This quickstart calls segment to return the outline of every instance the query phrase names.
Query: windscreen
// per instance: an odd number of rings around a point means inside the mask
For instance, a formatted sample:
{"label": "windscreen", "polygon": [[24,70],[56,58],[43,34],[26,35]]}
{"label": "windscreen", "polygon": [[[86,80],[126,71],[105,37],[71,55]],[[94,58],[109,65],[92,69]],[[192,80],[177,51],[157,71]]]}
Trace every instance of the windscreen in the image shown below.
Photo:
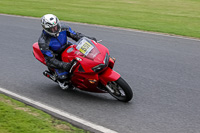
{"label": "windscreen", "polygon": [[85,37],[81,38],[76,44],[77,44],[76,48],[78,49],[82,56],[84,56],[90,59],[93,59],[100,53],[96,46],[91,42],[91,40]]}

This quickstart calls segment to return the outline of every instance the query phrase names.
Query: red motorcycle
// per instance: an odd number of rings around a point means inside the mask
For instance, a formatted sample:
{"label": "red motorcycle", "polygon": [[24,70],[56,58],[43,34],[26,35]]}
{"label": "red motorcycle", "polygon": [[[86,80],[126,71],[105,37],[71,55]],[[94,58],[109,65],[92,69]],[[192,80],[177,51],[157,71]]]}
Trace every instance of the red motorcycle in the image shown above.
{"label": "red motorcycle", "polygon": [[[115,98],[120,101],[127,102],[131,100],[133,96],[133,93],[130,87],[122,77],[118,73],[113,70],[115,59],[111,57],[110,56],[109,51],[106,47],[99,43],[89,39],[85,37],[84,37],[79,40],[79,41],[72,45],[68,47],[62,52],[61,57],[62,61],[66,62],[70,62],[72,61],[74,62],[69,72],[70,77],[69,84],[74,87],[78,88],[81,90],[92,92],[103,93],[107,93],[107,92],[113,96]],[[33,53],[36,59],[46,65],[45,59],[42,53],[39,48],[38,44],[37,42],[33,44]],[[57,82],[55,77],[46,71],[44,75],[56,82]]]}

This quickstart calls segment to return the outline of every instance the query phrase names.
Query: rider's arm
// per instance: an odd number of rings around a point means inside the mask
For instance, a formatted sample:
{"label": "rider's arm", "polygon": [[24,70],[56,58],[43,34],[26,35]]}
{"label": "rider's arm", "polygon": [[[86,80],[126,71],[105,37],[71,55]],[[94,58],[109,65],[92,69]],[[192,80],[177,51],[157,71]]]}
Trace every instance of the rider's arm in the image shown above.
{"label": "rider's arm", "polygon": [[44,56],[47,66],[53,68],[62,69],[69,70],[71,68],[71,64],[70,63],[66,63],[58,60],[55,58],[55,53],[54,55],[53,51],[50,50],[48,44],[49,46],[50,39],[49,37],[44,35],[44,34],[43,32],[38,41],[38,44],[42,53]]}
{"label": "rider's arm", "polygon": [[97,41],[96,38],[92,37],[85,36],[84,34],[77,32],[74,31],[68,26],[63,23],[61,23],[62,30],[63,29],[67,31],[67,36],[71,38],[76,41],[77,41],[83,37],[87,37],[95,41]]}

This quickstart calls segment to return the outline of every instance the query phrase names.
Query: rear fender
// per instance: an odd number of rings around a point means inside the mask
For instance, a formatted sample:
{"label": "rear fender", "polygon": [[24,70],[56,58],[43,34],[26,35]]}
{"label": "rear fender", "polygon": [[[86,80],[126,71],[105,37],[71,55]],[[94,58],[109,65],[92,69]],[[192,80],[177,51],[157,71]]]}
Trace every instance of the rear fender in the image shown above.
{"label": "rear fender", "polygon": [[111,81],[115,81],[119,79],[120,78],[120,74],[119,74],[113,70],[109,67],[107,67],[107,68],[100,76],[99,74],[99,78],[101,82],[103,85],[107,85],[107,83]]}
{"label": "rear fender", "polygon": [[45,59],[44,56],[41,51],[39,47],[38,42],[37,42],[33,44],[33,54],[37,60],[38,60],[45,65],[46,65]]}

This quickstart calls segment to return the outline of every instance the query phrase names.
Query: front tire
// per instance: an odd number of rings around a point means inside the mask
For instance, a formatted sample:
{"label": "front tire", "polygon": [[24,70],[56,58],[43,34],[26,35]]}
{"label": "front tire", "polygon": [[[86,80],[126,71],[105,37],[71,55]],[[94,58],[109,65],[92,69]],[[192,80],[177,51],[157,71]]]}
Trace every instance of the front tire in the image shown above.
{"label": "front tire", "polygon": [[110,95],[111,95],[118,100],[123,102],[127,102],[131,100],[133,96],[133,93],[130,87],[125,80],[124,80],[121,76],[118,80],[109,82],[108,83],[106,86],[107,89]]}

